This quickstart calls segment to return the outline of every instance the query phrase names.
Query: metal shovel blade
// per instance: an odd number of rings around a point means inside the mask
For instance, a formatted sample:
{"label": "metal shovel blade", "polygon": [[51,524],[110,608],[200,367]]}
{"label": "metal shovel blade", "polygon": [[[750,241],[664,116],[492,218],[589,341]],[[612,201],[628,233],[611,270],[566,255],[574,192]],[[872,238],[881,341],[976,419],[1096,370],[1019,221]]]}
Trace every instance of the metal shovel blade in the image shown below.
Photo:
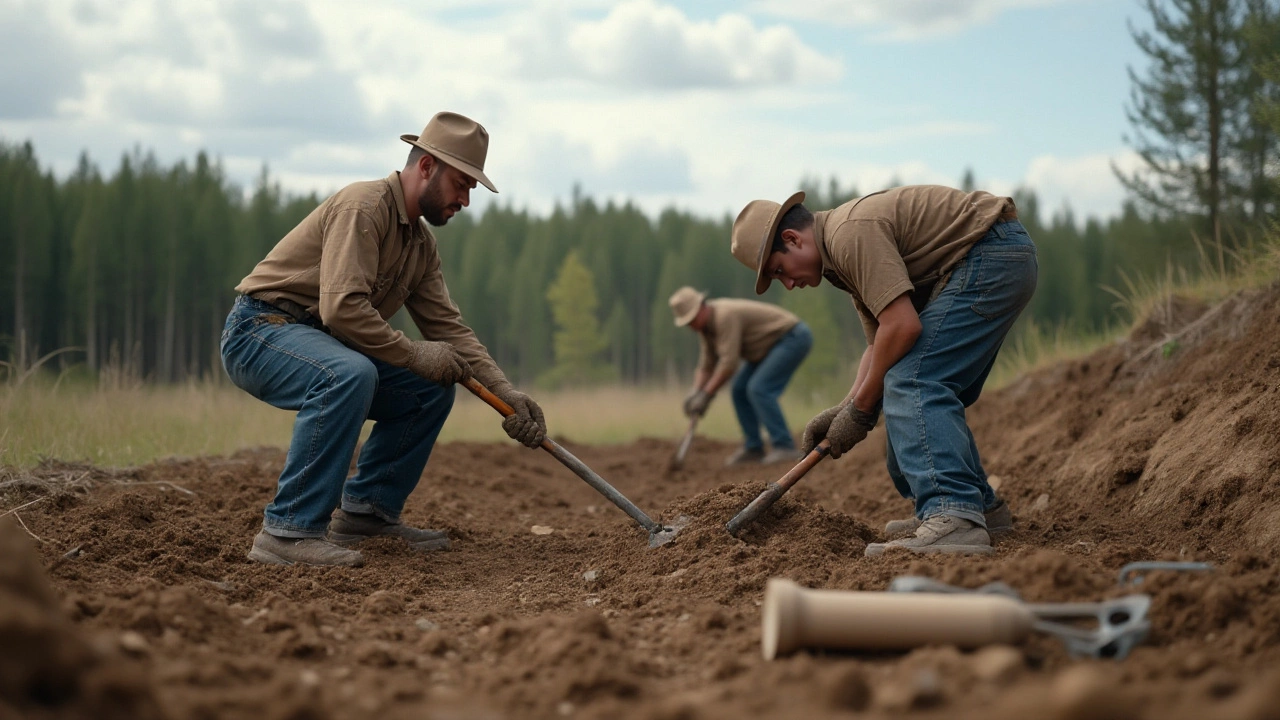
{"label": "metal shovel blade", "polygon": [[669,524],[659,524],[649,533],[649,548],[656,548],[666,544],[674,540],[678,533],[682,530],[691,522],[691,518],[685,515],[681,515]]}

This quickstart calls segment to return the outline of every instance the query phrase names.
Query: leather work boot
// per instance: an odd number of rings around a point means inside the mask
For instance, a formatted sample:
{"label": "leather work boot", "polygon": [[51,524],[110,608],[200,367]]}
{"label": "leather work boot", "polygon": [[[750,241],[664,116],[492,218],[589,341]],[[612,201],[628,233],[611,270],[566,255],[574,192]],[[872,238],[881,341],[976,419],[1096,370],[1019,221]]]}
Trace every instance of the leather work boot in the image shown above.
{"label": "leather work boot", "polygon": [[272,535],[263,530],[255,537],[252,548],[246,557],[259,563],[283,565],[302,564],[307,565],[361,567],[363,563],[363,557],[360,552],[340,547],[322,538],[283,538]]}
{"label": "leather work boot", "polygon": [[725,462],[725,466],[733,466],[754,464],[758,464],[762,462],[765,456],[762,449],[755,448],[755,449],[743,447],[736,451],[727,458]]}
{"label": "leather work boot", "polygon": [[769,452],[765,454],[761,462],[765,464],[769,464],[786,462],[793,464],[799,462],[804,456],[797,448],[772,448]]}
{"label": "leather work boot", "polygon": [[926,519],[916,530],[912,536],[885,543],[874,543],[867,546],[864,555],[871,557],[883,555],[887,550],[898,548],[922,554],[946,553],[951,554],[977,554],[988,555],[994,552],[987,530],[970,521],[952,516],[939,514]]}
{"label": "leather work boot", "polygon": [[[1013,521],[1009,507],[1003,499],[997,499],[997,504],[986,510],[984,514],[989,535],[995,538],[1013,530]],[[920,521],[916,517],[889,521],[885,526],[885,535],[890,540],[904,537],[913,533],[920,525]]]}
{"label": "leather work boot", "polygon": [[451,543],[446,532],[438,530],[416,528],[399,523],[394,523],[384,520],[376,515],[351,513],[338,508],[333,515],[329,526],[327,538],[332,543],[345,547],[358,543],[370,537],[381,536],[399,537],[405,539],[413,549],[421,551],[448,549]]}

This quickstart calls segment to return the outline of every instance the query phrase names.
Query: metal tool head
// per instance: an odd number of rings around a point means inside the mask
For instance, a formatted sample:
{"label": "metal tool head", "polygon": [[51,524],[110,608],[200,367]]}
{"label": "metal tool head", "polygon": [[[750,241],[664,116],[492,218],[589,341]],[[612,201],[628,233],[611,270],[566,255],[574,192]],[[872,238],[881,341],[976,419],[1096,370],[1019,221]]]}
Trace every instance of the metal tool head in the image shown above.
{"label": "metal tool head", "polygon": [[664,524],[658,524],[649,535],[649,547],[652,549],[666,544],[674,540],[678,533],[683,529],[691,522],[691,518],[685,515],[681,515],[670,523]]}
{"label": "metal tool head", "polygon": [[1213,563],[1203,562],[1173,561],[1139,561],[1128,563],[1119,570],[1118,582],[1120,586],[1140,584],[1143,580],[1145,573],[1151,571],[1207,572],[1212,571],[1214,567]]}
{"label": "metal tool head", "polygon": [[1005,583],[997,581],[972,589],[950,585],[930,578],[919,576],[899,576],[889,583],[888,591],[893,592],[969,593],[1002,595],[1018,600],[1022,598],[1012,587]]}
{"label": "metal tool head", "polygon": [[[1033,627],[1038,630],[1060,638],[1071,655],[1120,660],[1125,658],[1134,647],[1145,639],[1151,627],[1147,615],[1151,602],[1150,595],[1136,594],[1112,600],[1094,603],[1035,604],[1029,606],[1037,619]],[[1096,622],[1096,628],[1086,628],[1072,622]]]}

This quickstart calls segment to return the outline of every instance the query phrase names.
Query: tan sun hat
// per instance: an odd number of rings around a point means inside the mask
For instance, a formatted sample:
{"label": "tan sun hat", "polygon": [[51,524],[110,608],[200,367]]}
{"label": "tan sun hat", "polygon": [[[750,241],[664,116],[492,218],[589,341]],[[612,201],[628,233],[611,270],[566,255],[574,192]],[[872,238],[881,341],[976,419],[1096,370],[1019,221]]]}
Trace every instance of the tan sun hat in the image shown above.
{"label": "tan sun hat", "polygon": [[755,290],[758,296],[766,291],[772,279],[763,275],[763,268],[777,228],[786,212],[804,201],[805,192],[796,192],[781,204],[766,200],[754,200],[747,204],[734,222],[731,235],[731,253],[743,264],[757,273]]}
{"label": "tan sun hat", "polygon": [[494,193],[499,192],[483,171],[489,140],[488,132],[482,125],[464,116],[450,112],[439,112],[431,119],[420,135],[402,134],[399,139],[424,150],[480,183]]}
{"label": "tan sun hat", "polygon": [[678,289],[670,296],[669,303],[675,318],[674,326],[681,327],[689,325],[697,315],[707,294],[700,292],[689,286],[685,286]]}

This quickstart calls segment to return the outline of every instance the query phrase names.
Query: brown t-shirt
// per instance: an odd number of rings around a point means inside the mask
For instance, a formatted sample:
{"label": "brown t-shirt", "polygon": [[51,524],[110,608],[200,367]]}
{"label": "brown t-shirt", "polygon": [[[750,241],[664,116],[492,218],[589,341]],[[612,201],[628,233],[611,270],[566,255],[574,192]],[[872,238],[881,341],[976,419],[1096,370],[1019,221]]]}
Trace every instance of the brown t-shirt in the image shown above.
{"label": "brown t-shirt", "polygon": [[918,312],[924,308],[938,285],[1003,214],[1014,212],[1014,200],[981,191],[968,192],[942,186],[921,185],[899,187],[855,199],[834,209],[815,213],[814,235],[822,260],[824,278],[850,294],[860,315],[868,343],[873,343],[878,325],[876,318],[894,299],[908,292]]}
{"label": "brown t-shirt", "polygon": [[450,342],[469,363],[478,380],[492,389],[509,383],[451,300],[442,274],[436,239],[421,220],[410,222],[398,172],[392,172],[386,179],[350,184],[323,202],[280,241],[235,289],[269,303],[285,300],[295,303],[320,320],[335,337],[354,349],[398,367],[408,367],[411,341],[387,322],[404,305],[425,339]]}
{"label": "brown t-shirt", "polygon": [[699,367],[708,372],[736,370],[741,358],[751,362],[760,362],[779,339],[799,323],[799,318],[791,312],[772,304],[742,299],[720,298],[706,301],[712,309],[712,316],[700,334],[700,354]]}

